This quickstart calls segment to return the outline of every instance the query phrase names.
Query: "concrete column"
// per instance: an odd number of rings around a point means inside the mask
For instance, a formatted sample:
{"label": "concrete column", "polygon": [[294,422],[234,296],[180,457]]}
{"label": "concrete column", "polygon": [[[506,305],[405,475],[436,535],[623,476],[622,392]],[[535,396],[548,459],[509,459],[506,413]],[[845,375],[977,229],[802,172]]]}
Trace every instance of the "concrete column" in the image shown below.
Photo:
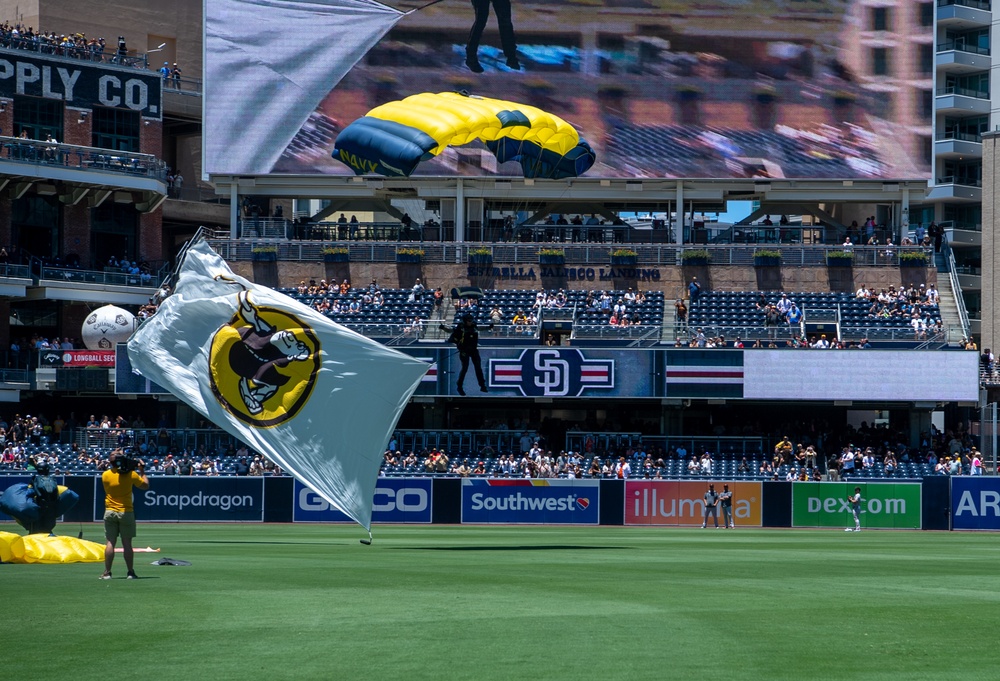
{"label": "concrete column", "polygon": [[902,191],[901,205],[900,224],[900,231],[899,242],[901,242],[903,238],[909,235],[910,211],[910,197],[909,190],[905,188]]}
{"label": "concrete column", "polygon": [[997,201],[1000,196],[1000,176],[997,171],[998,153],[1000,149],[1000,131],[991,131],[982,134],[983,158],[982,226],[982,245],[981,249],[982,283],[981,341],[978,347],[994,349],[998,347],[997,342],[1000,338],[1000,322],[997,318],[995,312],[1000,301],[1000,272],[996,271],[1000,263],[1000,243],[996,235],[997,220],[999,219]]}
{"label": "concrete column", "polygon": [[466,231],[466,210],[463,179],[460,176],[456,181],[456,195],[455,218],[455,242],[464,242]]}
{"label": "concrete column", "polygon": [[684,242],[683,240],[684,228],[684,190],[682,181],[678,180],[676,186],[676,206],[677,222],[674,227],[674,243],[681,246]]}
{"label": "concrete column", "polygon": [[234,240],[238,238],[239,202],[238,181],[233,181],[231,185],[230,200],[230,238]]}

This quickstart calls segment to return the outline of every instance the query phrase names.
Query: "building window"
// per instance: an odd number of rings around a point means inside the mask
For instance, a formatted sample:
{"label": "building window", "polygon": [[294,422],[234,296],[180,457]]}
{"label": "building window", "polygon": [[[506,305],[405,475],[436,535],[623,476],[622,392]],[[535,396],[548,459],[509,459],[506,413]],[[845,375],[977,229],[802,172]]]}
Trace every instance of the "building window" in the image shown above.
{"label": "building window", "polygon": [[139,215],[134,206],[130,204],[117,204],[110,201],[106,201],[91,211],[91,237],[92,256],[95,266],[101,267],[113,256],[119,261],[124,258],[133,261],[137,259],[137,238],[139,222]]}
{"label": "building window", "polygon": [[933,141],[931,136],[924,136],[922,135],[918,137],[922,161],[925,166],[930,167],[933,161]]}
{"label": "building window", "polygon": [[921,27],[933,27],[935,12],[935,7],[934,3],[921,3],[919,11],[920,13],[920,23]]}
{"label": "building window", "polygon": [[934,49],[932,45],[920,45],[919,48],[920,70],[921,75],[928,76],[932,76],[934,69]]}
{"label": "building window", "polygon": [[113,108],[97,108],[93,109],[92,138],[92,146],[99,148],[127,152],[140,152],[140,112]]}
{"label": "building window", "polygon": [[871,31],[886,31],[890,30],[890,12],[889,8],[883,7],[876,7],[871,9]]}
{"label": "building window", "polygon": [[21,259],[29,256],[50,260],[59,254],[62,213],[58,199],[54,196],[27,195],[11,202],[11,220],[12,242],[21,251]]}
{"label": "building window", "polygon": [[12,132],[16,136],[20,136],[22,132],[27,132],[28,138],[36,140],[45,140],[50,133],[56,141],[63,142],[63,101],[32,97],[15,97],[14,102],[13,122],[14,128]]}
{"label": "building window", "polygon": [[890,76],[890,72],[889,53],[888,48],[872,48],[871,52],[872,60],[872,74],[878,76]]}

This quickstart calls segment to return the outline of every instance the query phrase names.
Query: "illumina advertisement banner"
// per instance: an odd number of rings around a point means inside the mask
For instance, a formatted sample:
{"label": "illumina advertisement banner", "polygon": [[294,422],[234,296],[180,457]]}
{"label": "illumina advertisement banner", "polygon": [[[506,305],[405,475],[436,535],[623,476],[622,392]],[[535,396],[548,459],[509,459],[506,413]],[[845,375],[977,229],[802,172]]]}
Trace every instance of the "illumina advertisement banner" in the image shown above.
{"label": "illumina advertisement banner", "polygon": [[[625,525],[638,525],[701,526],[704,521],[704,497],[710,483],[715,485],[716,493],[722,493],[724,484],[728,484],[733,494],[733,507],[734,522],[737,527],[760,527],[762,523],[762,495],[760,482],[670,481],[638,481],[628,480],[625,484]],[[718,513],[721,526],[723,514],[720,505]]]}
{"label": "illumina advertisement banner", "polygon": [[792,527],[809,527],[854,528],[854,522],[849,495],[853,494],[856,486],[861,488],[860,520],[862,528],[882,528],[917,529],[921,528],[922,508],[921,483],[871,483],[839,482],[793,482],[792,499],[793,506]]}
{"label": "illumina advertisement banner", "polygon": [[[872,178],[925,179],[931,171],[922,151],[931,114],[918,104],[934,92],[914,45],[931,45],[933,24],[916,11],[892,11],[892,21],[877,27],[871,5],[836,0],[784,3],[704,3],[697,0],[594,1],[571,3],[531,0],[497,3],[484,24],[476,24],[476,2],[413,3],[406,0],[205,0],[204,167],[207,175],[303,174],[413,176],[488,176],[638,178]],[[877,30],[880,59],[858,46],[858,33]],[[281,30],[260,32],[260,26],[281,26]]]}

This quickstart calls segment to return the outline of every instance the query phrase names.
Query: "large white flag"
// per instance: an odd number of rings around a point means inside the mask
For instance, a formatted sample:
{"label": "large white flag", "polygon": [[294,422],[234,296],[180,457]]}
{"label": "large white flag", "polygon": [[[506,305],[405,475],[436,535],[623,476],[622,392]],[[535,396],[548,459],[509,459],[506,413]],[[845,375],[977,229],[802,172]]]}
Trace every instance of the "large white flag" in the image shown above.
{"label": "large white flag", "polygon": [[210,420],[263,453],[361,525],[370,530],[373,495],[384,448],[401,413],[429,365],[384,346],[339,325],[293,299],[235,275],[204,240],[191,246],[184,257],[175,291],[131,337],[127,346],[131,364],[145,377],[161,385]]}

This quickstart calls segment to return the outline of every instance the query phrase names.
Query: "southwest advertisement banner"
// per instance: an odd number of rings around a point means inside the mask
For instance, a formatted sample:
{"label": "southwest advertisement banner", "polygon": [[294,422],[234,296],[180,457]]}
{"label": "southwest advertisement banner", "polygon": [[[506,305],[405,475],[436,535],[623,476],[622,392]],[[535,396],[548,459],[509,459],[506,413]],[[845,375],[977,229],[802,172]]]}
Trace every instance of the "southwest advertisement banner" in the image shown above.
{"label": "southwest advertisement banner", "polygon": [[461,523],[466,524],[580,524],[597,525],[599,521],[599,498],[600,480],[540,479],[462,479],[462,508]]}
{"label": "southwest advertisement banner", "polygon": [[[428,478],[379,478],[374,494],[372,523],[432,523],[432,480]],[[293,522],[355,522],[347,516],[334,508],[311,489],[296,480],[294,484]]]}
{"label": "southwest advertisement banner", "polygon": [[1000,530],[1000,478],[977,476],[961,476],[951,478],[952,518],[952,530]]}
{"label": "southwest advertisement banner", "polygon": [[[150,479],[150,489],[143,491],[137,489],[133,491],[133,501],[137,521],[228,522],[262,522],[264,515],[264,485],[262,477],[183,477],[155,476]],[[103,518],[105,497],[100,477],[95,477],[95,522]]]}
{"label": "southwest advertisement banner", "polygon": [[855,487],[860,487],[862,494],[860,520],[862,528],[920,529],[922,517],[922,496],[920,483],[856,483],[848,481],[839,483],[827,482],[793,482],[792,497],[792,527],[805,527],[854,528],[854,522],[849,495],[853,494]]}
{"label": "southwest advertisement banner", "polygon": [[[638,481],[628,480],[625,484],[625,525],[636,525],[702,526],[705,516],[704,496],[708,489],[709,481]],[[734,523],[737,527],[762,527],[762,490],[760,482],[713,482],[716,492],[721,493],[726,483],[733,493],[733,507]],[[721,505],[718,512],[720,527],[723,522]]]}

